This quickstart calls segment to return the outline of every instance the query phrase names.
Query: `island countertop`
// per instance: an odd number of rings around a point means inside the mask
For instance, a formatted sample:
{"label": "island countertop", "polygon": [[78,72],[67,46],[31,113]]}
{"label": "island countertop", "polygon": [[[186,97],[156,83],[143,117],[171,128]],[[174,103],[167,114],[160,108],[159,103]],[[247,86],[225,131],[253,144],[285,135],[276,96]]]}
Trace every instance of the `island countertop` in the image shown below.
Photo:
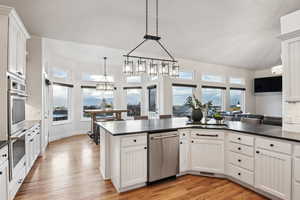
{"label": "island countertop", "polygon": [[230,121],[226,122],[226,125],[195,125],[187,124],[186,118],[170,118],[166,119],[160,119],[138,120],[114,121],[101,122],[97,122],[97,125],[104,129],[109,133],[114,136],[118,136],[125,135],[143,133],[153,133],[163,131],[174,131],[180,129],[191,128],[210,129],[225,130],[229,130],[238,132],[274,138],[287,140],[291,141],[300,142],[300,133],[295,133],[282,131],[282,127],[262,124],[258,125],[249,124],[237,121]]}

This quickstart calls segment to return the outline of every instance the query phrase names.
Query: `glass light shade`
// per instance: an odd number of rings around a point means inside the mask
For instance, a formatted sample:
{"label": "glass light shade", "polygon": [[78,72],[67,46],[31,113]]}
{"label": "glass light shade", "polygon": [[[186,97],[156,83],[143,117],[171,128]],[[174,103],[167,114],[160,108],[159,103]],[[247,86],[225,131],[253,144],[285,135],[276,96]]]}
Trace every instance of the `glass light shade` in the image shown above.
{"label": "glass light shade", "polygon": [[150,76],[157,76],[158,74],[158,64],[156,64],[152,62],[151,62],[149,66],[149,68],[148,72]]}
{"label": "glass light shade", "polygon": [[170,74],[170,69],[169,64],[170,63],[162,62],[161,69],[160,73],[164,76],[169,76]]}
{"label": "glass light shade", "polygon": [[136,71],[138,74],[145,73],[146,73],[146,61],[144,60],[138,60],[138,65],[137,63]]}
{"label": "glass light shade", "polygon": [[170,75],[173,77],[179,77],[179,65],[176,65],[175,62],[172,66],[172,68],[170,72]]}
{"label": "glass light shade", "polygon": [[114,86],[113,83],[105,82],[100,82],[102,83],[98,83],[96,86],[96,90],[106,91],[110,91],[114,90]]}
{"label": "glass light shade", "polygon": [[133,75],[134,73],[133,65],[133,61],[125,60],[124,63],[123,69],[123,73],[126,75]]}

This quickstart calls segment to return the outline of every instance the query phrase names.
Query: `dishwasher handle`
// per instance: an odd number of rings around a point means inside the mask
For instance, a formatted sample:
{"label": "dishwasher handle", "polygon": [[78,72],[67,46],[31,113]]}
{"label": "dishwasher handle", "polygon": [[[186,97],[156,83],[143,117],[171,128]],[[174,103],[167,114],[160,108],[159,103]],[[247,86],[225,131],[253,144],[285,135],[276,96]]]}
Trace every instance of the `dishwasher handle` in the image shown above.
{"label": "dishwasher handle", "polygon": [[163,136],[157,136],[151,137],[151,140],[155,140],[168,138],[179,137],[179,135],[177,134],[173,135]]}
{"label": "dishwasher handle", "polygon": [[218,137],[218,134],[213,135],[207,134],[196,134],[197,136],[208,137]]}

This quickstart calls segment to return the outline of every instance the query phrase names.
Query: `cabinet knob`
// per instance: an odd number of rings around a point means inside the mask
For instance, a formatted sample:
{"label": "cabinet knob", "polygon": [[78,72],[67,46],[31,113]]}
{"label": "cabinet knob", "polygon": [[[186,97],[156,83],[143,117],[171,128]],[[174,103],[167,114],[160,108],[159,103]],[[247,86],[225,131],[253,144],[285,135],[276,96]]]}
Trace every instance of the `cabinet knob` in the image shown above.
{"label": "cabinet knob", "polygon": [[243,160],[239,159],[238,158],[238,162],[241,162]]}
{"label": "cabinet knob", "polygon": [[193,139],[191,142],[192,143],[194,143]]}
{"label": "cabinet knob", "polygon": [[241,140],[240,136],[238,139],[239,140]]}
{"label": "cabinet knob", "polygon": [[7,154],[3,154],[2,157],[5,157],[3,158],[7,157]]}
{"label": "cabinet knob", "polygon": [[261,153],[259,152],[261,151],[256,151],[257,154]]}
{"label": "cabinet knob", "polygon": [[183,144],[181,141],[180,144]]}
{"label": "cabinet knob", "polygon": [[270,144],[270,147],[274,147],[274,144]]}
{"label": "cabinet knob", "polygon": [[147,147],[144,147],[144,149],[147,149]]}
{"label": "cabinet knob", "polygon": [[239,176],[241,176],[241,173],[238,173]]}
{"label": "cabinet knob", "polygon": [[238,150],[241,150],[241,147],[238,147]]}
{"label": "cabinet knob", "polygon": [[4,174],[2,173],[4,172],[0,171],[0,175]]}
{"label": "cabinet knob", "polygon": [[134,138],[133,142],[137,142],[136,138],[135,140]]}
{"label": "cabinet knob", "polygon": [[185,136],[185,133],[183,133],[183,136]]}

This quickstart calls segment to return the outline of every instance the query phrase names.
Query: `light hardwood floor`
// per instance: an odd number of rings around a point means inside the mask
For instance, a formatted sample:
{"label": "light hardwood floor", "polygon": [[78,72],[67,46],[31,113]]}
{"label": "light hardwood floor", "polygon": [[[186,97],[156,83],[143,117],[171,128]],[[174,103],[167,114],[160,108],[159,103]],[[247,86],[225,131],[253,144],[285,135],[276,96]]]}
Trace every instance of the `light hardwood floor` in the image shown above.
{"label": "light hardwood floor", "polygon": [[119,194],[116,191],[110,181],[104,181],[101,176],[98,169],[99,163],[99,146],[97,146],[85,135],[71,137],[55,142],[49,144],[47,151],[44,157],[38,159],[30,173],[27,177],[16,197],[16,200],[150,200],[202,200],[206,199],[215,200],[261,200],[267,199],[249,190],[227,180],[212,178],[188,175],[180,177],[175,180],[162,183],[146,187],[125,193]]}

